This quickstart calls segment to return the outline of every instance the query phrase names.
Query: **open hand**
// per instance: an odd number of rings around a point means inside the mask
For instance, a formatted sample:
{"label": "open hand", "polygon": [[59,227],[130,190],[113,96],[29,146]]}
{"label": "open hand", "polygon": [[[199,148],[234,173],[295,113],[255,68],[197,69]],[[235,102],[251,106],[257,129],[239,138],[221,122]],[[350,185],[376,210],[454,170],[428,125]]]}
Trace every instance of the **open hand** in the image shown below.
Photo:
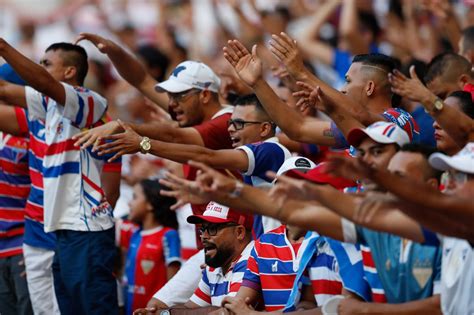
{"label": "open hand", "polygon": [[123,133],[102,137],[102,138],[106,143],[97,146],[97,150],[99,155],[103,155],[115,153],[116,154],[112,157],[107,160],[110,162],[116,159],[125,154],[129,154],[136,153],[140,151],[140,144],[142,137],[129,126],[121,121],[117,121],[119,125],[124,131]]}
{"label": "open hand", "polygon": [[74,145],[79,146],[83,149],[93,145],[92,151],[95,152],[98,146],[103,139],[103,137],[109,136],[114,134],[118,132],[122,129],[118,121],[112,121],[100,126],[92,129],[86,130],[80,133],[73,136],[72,139],[76,141]]}
{"label": "open hand", "polygon": [[431,91],[427,88],[426,88],[418,77],[415,71],[415,66],[412,65],[410,68],[410,78],[408,78],[399,71],[394,69],[393,73],[389,73],[388,76],[389,81],[392,86],[392,92],[417,102],[423,103],[433,95]]}
{"label": "open hand", "polygon": [[295,78],[299,78],[301,74],[305,73],[307,70],[304,65],[303,59],[297,46],[296,41],[289,37],[286,33],[283,32],[278,35],[273,34],[271,39],[269,43],[270,45],[270,50],[277,59],[284,64],[289,73]]}
{"label": "open hand", "polygon": [[274,178],[277,179],[276,184],[270,189],[269,195],[275,202],[279,206],[283,206],[288,199],[307,200],[311,200],[310,194],[308,190],[308,181],[296,179],[283,175],[276,177],[276,173],[269,171],[266,175],[270,178]]}
{"label": "open hand", "polygon": [[161,190],[160,195],[176,198],[177,202],[169,208],[172,210],[176,210],[181,207],[188,203],[197,204],[206,204],[211,201],[210,196],[201,190],[197,182],[184,179],[173,174],[168,172],[165,179],[160,179],[158,182],[171,190]]}
{"label": "open hand", "polygon": [[194,161],[189,161],[189,165],[190,165],[200,170],[196,178],[196,181],[202,191],[206,193],[213,194],[223,194],[227,195],[233,192],[236,186],[237,179],[233,178],[230,178],[202,163]]}
{"label": "open hand", "polygon": [[102,53],[106,54],[110,52],[112,48],[116,46],[116,44],[112,41],[104,38],[96,34],[88,33],[80,33],[80,34],[76,40],[75,43],[76,44],[83,40],[87,40],[89,41],[97,47]]}
{"label": "open hand", "polygon": [[253,45],[251,54],[244,45],[237,40],[229,40],[227,44],[223,49],[225,59],[232,65],[239,76],[243,82],[251,87],[253,87],[256,83],[262,76],[262,63],[261,59],[257,56],[257,45]]}

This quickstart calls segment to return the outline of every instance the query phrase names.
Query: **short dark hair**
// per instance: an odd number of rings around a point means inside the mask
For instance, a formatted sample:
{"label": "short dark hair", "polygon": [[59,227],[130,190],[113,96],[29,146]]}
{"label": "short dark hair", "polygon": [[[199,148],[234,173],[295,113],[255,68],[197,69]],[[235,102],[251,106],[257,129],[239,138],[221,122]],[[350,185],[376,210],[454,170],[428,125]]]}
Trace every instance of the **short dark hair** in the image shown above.
{"label": "short dark hair", "polygon": [[474,25],[468,27],[463,30],[462,31],[461,36],[464,50],[473,50],[474,48]]}
{"label": "short dark hair", "polygon": [[388,73],[390,73],[396,69],[400,69],[401,64],[399,60],[395,58],[383,54],[377,53],[372,53],[368,54],[362,54],[354,56],[352,63],[361,63],[362,65],[376,67],[386,72],[385,81],[386,79],[385,85],[382,85],[381,88],[386,94],[386,95],[391,96],[391,105],[394,107],[400,106],[401,98],[399,95],[395,94],[391,91],[391,86],[388,80]]}
{"label": "short dark hair", "polygon": [[51,51],[55,51],[59,50],[65,53],[62,57],[63,59],[63,64],[67,66],[72,66],[76,67],[76,79],[78,84],[83,85],[86,76],[88,72],[88,57],[86,52],[84,48],[78,45],[70,43],[61,42],[59,43],[55,43],[49,46],[46,50],[46,52]]}
{"label": "short dark hair", "polygon": [[400,69],[400,62],[398,59],[379,53],[371,53],[369,54],[361,54],[354,56],[352,63],[360,62],[364,65],[376,66],[383,69],[388,72],[387,73],[391,72],[395,69]]}
{"label": "short dark hair", "polygon": [[431,166],[428,161],[429,157],[434,153],[440,152],[436,149],[437,148],[425,144],[415,143],[409,143],[404,145],[400,148],[399,152],[404,152],[419,153],[425,158],[426,162],[427,169],[429,172],[428,176],[432,178],[437,178],[435,179],[440,180],[442,172],[442,171],[436,169]]}
{"label": "short dark hair", "polygon": [[471,76],[471,70],[472,66],[470,62],[465,58],[455,53],[451,52],[445,52],[434,57],[428,65],[426,74],[424,80],[427,84],[439,77],[443,77],[456,78],[463,74]]}
{"label": "short dark hair", "polygon": [[179,228],[178,227],[178,222],[176,217],[176,213],[169,208],[176,203],[176,199],[171,197],[163,196],[160,193],[161,190],[169,190],[163,186],[156,180],[146,179],[139,182],[142,188],[147,201],[152,205],[153,209],[153,213],[155,220],[159,222],[161,225],[175,229]]}
{"label": "short dark hair", "polygon": [[[255,94],[247,94],[249,95],[239,96],[233,103],[234,106],[248,106],[250,105],[255,106],[256,111],[258,112],[258,116],[259,116],[263,119],[268,121],[272,121],[271,120],[268,114],[261,103],[258,98]],[[272,128],[275,132],[276,126],[277,125],[272,122]]]}
{"label": "short dark hair", "polygon": [[474,119],[474,104],[472,99],[472,95],[470,92],[462,91],[455,91],[448,95],[448,97],[455,97],[459,100],[460,110],[468,116],[473,119]]}

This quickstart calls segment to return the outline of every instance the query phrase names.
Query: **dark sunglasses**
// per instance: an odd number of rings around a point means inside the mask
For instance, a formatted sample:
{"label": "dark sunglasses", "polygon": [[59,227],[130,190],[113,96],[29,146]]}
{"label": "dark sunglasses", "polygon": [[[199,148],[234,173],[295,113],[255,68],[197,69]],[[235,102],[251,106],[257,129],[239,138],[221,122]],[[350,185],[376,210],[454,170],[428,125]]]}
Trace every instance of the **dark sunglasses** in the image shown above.
{"label": "dark sunglasses", "polygon": [[213,236],[217,235],[218,231],[219,231],[225,228],[234,226],[238,226],[238,224],[234,223],[227,223],[223,224],[207,224],[203,225],[198,229],[201,235],[202,234],[207,231],[207,233],[210,235],[208,236]]}

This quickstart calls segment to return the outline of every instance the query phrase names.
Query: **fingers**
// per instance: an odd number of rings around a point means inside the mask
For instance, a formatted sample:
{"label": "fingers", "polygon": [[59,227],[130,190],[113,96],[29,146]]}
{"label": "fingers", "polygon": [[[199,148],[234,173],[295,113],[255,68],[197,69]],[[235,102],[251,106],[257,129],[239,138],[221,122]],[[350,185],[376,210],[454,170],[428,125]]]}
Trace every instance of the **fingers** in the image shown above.
{"label": "fingers", "polygon": [[411,65],[409,71],[410,73],[410,77],[413,79],[420,81],[416,73],[415,65]]}
{"label": "fingers", "polygon": [[93,134],[93,133],[89,131],[85,131],[73,137],[74,140],[78,140],[74,143],[75,146],[80,147],[82,148],[80,149],[84,149],[88,147],[93,144],[97,139],[98,137]]}
{"label": "fingers", "polygon": [[272,40],[270,40],[270,46],[274,48],[280,52],[281,54],[285,55],[288,53],[288,49],[283,45],[282,45],[280,41],[277,40],[277,36],[276,35],[272,35]]}
{"label": "fingers", "polygon": [[245,46],[239,41],[234,39],[235,40],[230,41],[229,45],[234,48],[234,49],[239,57],[243,57],[249,54],[249,52]]}
{"label": "fingers", "polygon": [[235,51],[230,47],[226,46],[227,47],[223,47],[224,55],[225,58],[231,65],[235,67],[239,60],[239,58]]}
{"label": "fingers", "polygon": [[281,32],[280,35],[281,39],[285,41],[288,46],[292,46],[292,47],[296,46],[296,40],[293,39],[288,35],[284,32]]}
{"label": "fingers", "polygon": [[124,150],[120,150],[122,151],[117,152],[114,156],[109,159],[108,160],[109,163],[114,161],[121,157],[123,155],[128,153]]}

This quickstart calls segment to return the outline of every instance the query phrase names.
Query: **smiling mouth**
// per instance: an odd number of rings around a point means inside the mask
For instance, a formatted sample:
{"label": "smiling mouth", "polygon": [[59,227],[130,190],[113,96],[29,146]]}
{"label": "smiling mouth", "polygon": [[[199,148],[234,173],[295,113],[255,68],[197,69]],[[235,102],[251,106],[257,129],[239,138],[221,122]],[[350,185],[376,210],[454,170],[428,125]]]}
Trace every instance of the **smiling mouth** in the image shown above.
{"label": "smiling mouth", "polygon": [[234,147],[239,146],[240,138],[234,137],[229,138],[231,139],[232,145]]}
{"label": "smiling mouth", "polygon": [[203,244],[205,255],[211,254],[211,255],[217,251],[217,247],[215,245],[209,244]]}

